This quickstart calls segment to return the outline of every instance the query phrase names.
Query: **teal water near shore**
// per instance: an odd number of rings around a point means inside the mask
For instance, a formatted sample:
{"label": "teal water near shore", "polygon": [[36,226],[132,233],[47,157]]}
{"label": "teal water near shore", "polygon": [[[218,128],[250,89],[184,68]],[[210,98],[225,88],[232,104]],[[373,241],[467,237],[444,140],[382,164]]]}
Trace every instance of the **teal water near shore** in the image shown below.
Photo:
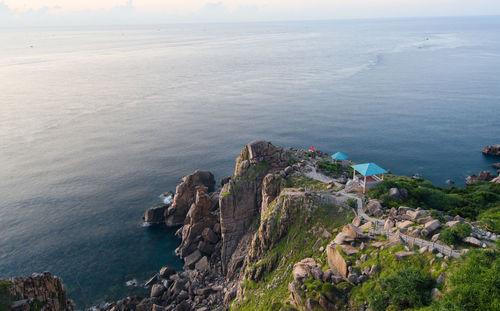
{"label": "teal water near shore", "polygon": [[307,148],[311,145],[328,152],[342,151],[358,162],[373,161],[397,174],[410,175],[417,173],[441,186],[450,178],[462,186],[467,175],[485,169],[498,159],[484,157],[480,151],[487,144],[500,143],[500,17],[367,21],[189,25],[21,30],[0,29],[0,277],[23,275],[49,270],[63,278],[79,308],[145,290],[125,286],[126,281],[134,278],[142,282],[163,265],[182,266],[173,253],[179,242],[173,235],[174,230],[158,226],[142,227],[140,216],[147,207],[160,202],[159,194],[175,188],[181,177],[197,169],[212,170],[218,179],[232,173],[235,158],[244,144],[254,139],[267,139],[278,145]]}

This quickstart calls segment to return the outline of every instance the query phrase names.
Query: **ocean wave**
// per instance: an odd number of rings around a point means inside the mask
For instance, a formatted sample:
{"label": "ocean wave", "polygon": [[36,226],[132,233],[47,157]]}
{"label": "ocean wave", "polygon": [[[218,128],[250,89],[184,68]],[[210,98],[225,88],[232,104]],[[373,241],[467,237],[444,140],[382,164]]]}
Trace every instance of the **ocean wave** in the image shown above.
{"label": "ocean wave", "polygon": [[165,193],[159,196],[163,203],[167,205],[170,205],[172,202],[174,198],[174,196],[170,193],[165,194]]}

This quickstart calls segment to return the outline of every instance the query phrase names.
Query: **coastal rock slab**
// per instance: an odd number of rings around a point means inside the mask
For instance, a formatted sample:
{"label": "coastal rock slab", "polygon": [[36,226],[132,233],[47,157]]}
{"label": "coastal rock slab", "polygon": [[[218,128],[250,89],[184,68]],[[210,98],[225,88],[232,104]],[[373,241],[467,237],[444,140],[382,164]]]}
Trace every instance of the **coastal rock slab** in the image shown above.
{"label": "coastal rock slab", "polygon": [[330,269],[337,271],[345,278],[347,277],[348,273],[347,263],[346,262],[341,253],[337,250],[337,246],[335,245],[329,244],[326,249],[327,253],[327,259]]}
{"label": "coastal rock slab", "polygon": [[154,206],[147,209],[143,216],[143,220],[148,223],[152,224],[156,224],[161,223],[165,221],[165,215],[169,205],[163,204],[162,205]]}
{"label": "coastal rock slab", "polygon": [[493,145],[489,145],[485,147],[482,151],[483,154],[493,156],[500,156],[500,144],[497,144]]}
{"label": "coastal rock slab", "polygon": [[197,171],[192,174],[183,177],[182,182],[177,186],[173,201],[167,212],[166,226],[178,226],[183,224],[186,216],[189,209],[196,199],[196,188],[199,186],[206,186],[208,192],[212,192],[214,190],[215,180],[213,174],[207,171]]}

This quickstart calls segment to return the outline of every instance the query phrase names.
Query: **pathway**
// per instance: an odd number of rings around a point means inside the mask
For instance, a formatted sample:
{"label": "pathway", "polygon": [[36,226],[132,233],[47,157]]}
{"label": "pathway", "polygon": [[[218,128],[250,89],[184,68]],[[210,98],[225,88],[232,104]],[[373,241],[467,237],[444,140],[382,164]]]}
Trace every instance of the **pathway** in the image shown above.
{"label": "pathway", "polygon": [[[428,247],[429,249],[433,248],[445,256],[448,256],[456,258],[460,257],[461,253],[455,251],[450,247],[439,244],[425,240],[417,238],[412,237],[404,234],[398,233],[393,233],[388,230],[384,231],[385,220],[379,219],[372,217],[368,216],[363,210],[363,203],[361,199],[355,194],[347,193],[345,189],[337,192],[342,196],[356,200],[357,204],[357,215],[362,217],[364,220],[369,221],[375,224],[375,233],[380,234],[384,234],[385,232],[387,238],[398,237],[402,240],[410,244],[417,245],[421,247]],[[334,180],[322,174],[317,172],[314,167],[310,167],[311,171],[305,174],[307,177],[323,182],[334,182],[337,184]]]}

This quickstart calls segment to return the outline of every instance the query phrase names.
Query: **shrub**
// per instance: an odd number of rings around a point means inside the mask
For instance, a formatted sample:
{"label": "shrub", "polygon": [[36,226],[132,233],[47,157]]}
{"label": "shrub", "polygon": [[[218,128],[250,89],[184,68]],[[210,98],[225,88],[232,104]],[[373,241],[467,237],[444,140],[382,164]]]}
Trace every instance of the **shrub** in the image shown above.
{"label": "shrub", "polygon": [[355,199],[351,198],[350,197],[347,201],[347,205],[352,208],[356,210],[357,208],[357,203]]}
{"label": "shrub", "polygon": [[450,245],[457,245],[462,243],[462,239],[468,236],[472,233],[472,229],[469,224],[462,223],[458,223],[454,226],[449,228],[444,229],[441,233],[439,239],[446,243]]}
{"label": "shrub", "polygon": [[381,278],[377,281],[374,289],[369,298],[370,306],[374,311],[395,310],[403,310],[409,308],[420,308],[430,303],[430,293],[434,283],[430,275],[426,274],[421,270],[414,267],[395,271],[385,277]]}
{"label": "shrub", "polygon": [[471,250],[462,258],[461,263],[452,271],[448,281],[448,289],[445,293],[444,298],[440,301],[435,309],[444,311],[459,310],[477,311],[482,310],[500,310],[500,252],[496,250]]}
{"label": "shrub", "polygon": [[323,161],[318,164],[318,166],[319,168],[331,173],[338,173],[342,171],[342,165],[338,164],[335,164],[328,161]]}
{"label": "shrub", "polygon": [[500,206],[493,208],[486,211],[481,214],[480,214],[479,218],[482,224],[489,230],[494,232],[498,234],[500,234]]}

